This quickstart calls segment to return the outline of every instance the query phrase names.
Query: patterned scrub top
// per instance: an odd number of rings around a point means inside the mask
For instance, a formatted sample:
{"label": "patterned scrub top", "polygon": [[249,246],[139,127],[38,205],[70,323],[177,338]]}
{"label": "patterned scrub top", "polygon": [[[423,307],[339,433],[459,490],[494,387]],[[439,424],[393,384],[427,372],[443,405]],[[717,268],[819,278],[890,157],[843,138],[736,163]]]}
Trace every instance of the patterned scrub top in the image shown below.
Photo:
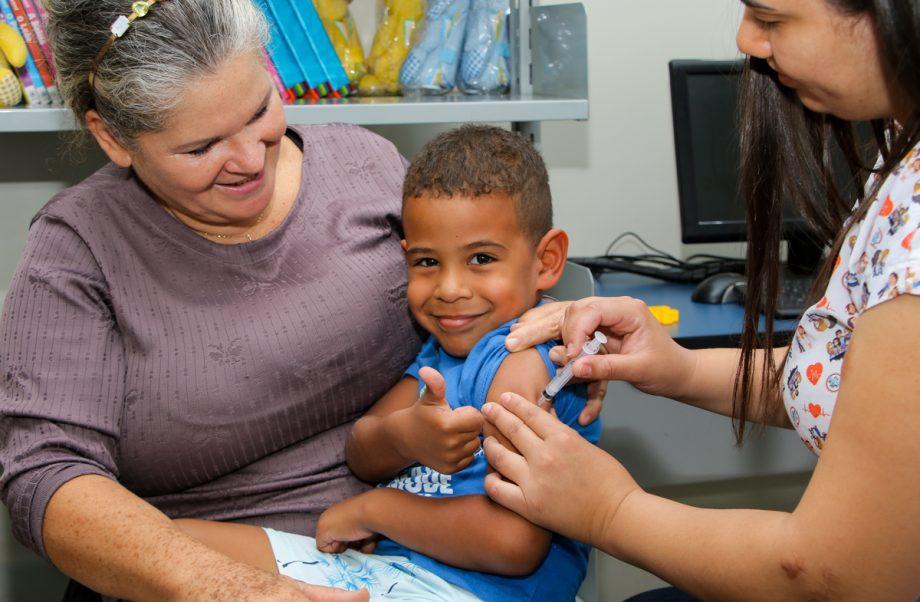
{"label": "patterned scrub top", "polygon": [[841,369],[856,320],[866,310],[903,294],[920,295],[920,211],[920,144],[902,160],[898,168],[887,178],[863,221],[853,226],[838,258],[824,297],[805,312],[793,339],[781,383],[783,400],[791,422],[808,448],[818,456],[824,446],[840,385]]}

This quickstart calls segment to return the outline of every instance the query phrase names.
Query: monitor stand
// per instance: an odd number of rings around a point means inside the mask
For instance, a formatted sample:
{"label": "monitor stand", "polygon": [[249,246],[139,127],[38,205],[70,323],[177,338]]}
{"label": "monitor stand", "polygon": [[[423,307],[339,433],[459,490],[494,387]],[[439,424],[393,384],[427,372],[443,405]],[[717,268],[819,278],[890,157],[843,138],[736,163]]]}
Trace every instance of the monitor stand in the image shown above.
{"label": "monitor stand", "polygon": [[824,260],[824,247],[817,243],[814,237],[804,233],[792,233],[787,238],[788,244],[787,261],[780,276],[779,292],[775,314],[777,318],[792,319],[799,317],[807,307],[810,294]]}
{"label": "monitor stand", "polygon": [[816,241],[814,236],[800,231],[787,235],[787,256],[786,269],[796,275],[807,276],[805,275],[816,276],[822,266],[824,258],[824,246]]}

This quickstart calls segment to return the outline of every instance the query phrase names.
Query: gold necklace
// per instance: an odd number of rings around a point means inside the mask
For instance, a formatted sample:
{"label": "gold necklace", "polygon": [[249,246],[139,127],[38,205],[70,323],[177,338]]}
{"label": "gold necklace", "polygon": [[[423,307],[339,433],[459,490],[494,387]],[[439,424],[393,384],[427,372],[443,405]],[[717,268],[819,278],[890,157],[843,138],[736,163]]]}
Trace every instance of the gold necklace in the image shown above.
{"label": "gold necklace", "polygon": [[174,219],[197,234],[208,237],[220,240],[226,240],[245,236],[248,242],[253,242],[252,232],[262,221],[264,215],[271,205],[266,206],[258,215],[254,224],[244,231],[236,234],[225,234],[208,232],[194,228],[184,223],[178,216],[172,208],[164,204],[163,206]]}

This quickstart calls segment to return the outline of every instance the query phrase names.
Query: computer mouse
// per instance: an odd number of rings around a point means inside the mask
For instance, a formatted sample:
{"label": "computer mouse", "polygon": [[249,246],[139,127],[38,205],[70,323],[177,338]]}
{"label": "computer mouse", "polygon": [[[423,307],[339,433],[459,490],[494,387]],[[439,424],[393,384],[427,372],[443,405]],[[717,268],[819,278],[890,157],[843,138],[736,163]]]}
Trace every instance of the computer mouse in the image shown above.
{"label": "computer mouse", "polygon": [[745,279],[743,275],[731,272],[714,274],[700,282],[691,295],[691,299],[696,302],[711,304],[738,303],[742,301],[745,284]]}

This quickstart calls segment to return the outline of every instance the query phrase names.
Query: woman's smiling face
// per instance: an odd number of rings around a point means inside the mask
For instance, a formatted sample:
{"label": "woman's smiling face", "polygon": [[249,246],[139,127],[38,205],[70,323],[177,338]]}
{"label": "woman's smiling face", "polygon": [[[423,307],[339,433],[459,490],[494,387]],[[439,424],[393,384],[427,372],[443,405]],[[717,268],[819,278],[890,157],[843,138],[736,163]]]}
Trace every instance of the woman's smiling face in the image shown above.
{"label": "woman's smiling face", "polygon": [[171,209],[204,230],[220,231],[221,227],[235,227],[250,224],[258,218],[270,203],[274,189],[280,146],[286,127],[281,101],[259,55],[253,54],[230,59],[213,74],[190,83],[163,130],[140,135],[130,153],[132,167],[154,196]]}
{"label": "woman's smiling face", "polygon": [[793,89],[806,107],[819,113],[828,113],[847,120],[863,120],[896,117],[906,109],[898,106],[896,91],[892,90],[881,59],[873,20],[865,13],[847,14],[828,0],[741,0],[745,4],[744,15],[737,34],[737,43],[741,52],[753,57],[765,59],[783,85]]}

